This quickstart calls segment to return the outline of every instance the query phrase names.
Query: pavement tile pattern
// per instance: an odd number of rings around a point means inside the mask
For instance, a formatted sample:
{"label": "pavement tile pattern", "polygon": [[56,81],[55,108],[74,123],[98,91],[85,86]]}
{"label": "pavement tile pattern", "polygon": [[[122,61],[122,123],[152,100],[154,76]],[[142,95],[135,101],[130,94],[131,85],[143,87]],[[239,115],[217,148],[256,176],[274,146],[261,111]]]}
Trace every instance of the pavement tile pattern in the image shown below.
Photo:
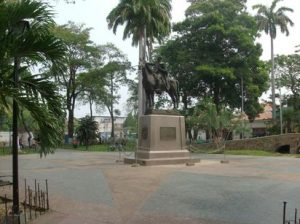
{"label": "pavement tile pattern", "polygon": [[[40,159],[38,155],[21,155],[19,160],[20,176],[20,190],[23,186],[23,178],[27,179],[28,184],[32,184],[35,179],[42,181],[48,178],[50,197],[50,212],[31,222],[33,224],[100,224],[104,223],[121,224],[160,224],[177,224],[183,223],[198,224],[265,224],[282,223],[282,201],[288,201],[287,217],[293,218],[293,209],[300,206],[300,158],[272,157],[228,156],[229,164],[221,164],[222,155],[193,155],[201,158],[201,163],[194,166],[176,165],[145,167],[133,167],[115,161],[119,159],[119,153],[78,152],[69,150],[57,150],[55,154],[49,155],[45,158]],[[11,175],[11,156],[0,157],[0,175]]]}

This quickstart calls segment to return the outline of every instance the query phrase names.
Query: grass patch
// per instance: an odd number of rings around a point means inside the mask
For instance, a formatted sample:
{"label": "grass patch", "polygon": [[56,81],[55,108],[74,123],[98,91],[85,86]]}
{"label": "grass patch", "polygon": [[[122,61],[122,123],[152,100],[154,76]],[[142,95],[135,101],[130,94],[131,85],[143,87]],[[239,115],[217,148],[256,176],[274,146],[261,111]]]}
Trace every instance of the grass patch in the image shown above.
{"label": "grass patch", "polygon": [[78,147],[73,147],[73,145],[69,144],[62,145],[60,148],[65,149],[69,149],[79,151],[99,152],[105,152],[114,151],[118,151],[119,149],[123,151],[135,151],[136,146],[136,142],[134,141],[128,141],[126,145],[121,147],[122,148],[114,147],[109,144],[103,144],[91,145],[86,148],[86,146],[80,145],[76,146]]}
{"label": "grass patch", "polygon": [[230,155],[241,155],[258,156],[279,156],[284,155],[279,153],[273,152],[262,150],[258,150],[246,149],[244,150],[225,150],[225,154]]}
{"label": "grass patch", "polygon": [[[20,155],[29,154],[38,154],[40,153],[39,150],[29,148],[25,148],[23,149],[18,151],[19,156]],[[0,148],[0,156],[2,156],[11,155],[12,153],[12,149],[10,147],[6,147],[4,148]]]}
{"label": "grass patch", "polygon": [[100,152],[104,152],[109,151],[108,149],[108,145],[105,144],[93,145],[88,146],[88,148],[85,147],[87,146],[79,145],[77,147],[73,147],[73,145],[71,144],[65,144],[61,146],[60,147],[60,148],[65,149],[69,149],[79,151],[89,151]]}
{"label": "grass patch", "polygon": [[[240,155],[259,156],[291,156],[291,154],[281,154],[276,152],[268,151],[261,149],[262,150],[252,149],[225,149],[225,154],[230,155]],[[196,149],[196,148],[192,151],[196,153],[211,154],[223,154],[223,150],[209,149]],[[300,154],[299,157],[300,159]]]}

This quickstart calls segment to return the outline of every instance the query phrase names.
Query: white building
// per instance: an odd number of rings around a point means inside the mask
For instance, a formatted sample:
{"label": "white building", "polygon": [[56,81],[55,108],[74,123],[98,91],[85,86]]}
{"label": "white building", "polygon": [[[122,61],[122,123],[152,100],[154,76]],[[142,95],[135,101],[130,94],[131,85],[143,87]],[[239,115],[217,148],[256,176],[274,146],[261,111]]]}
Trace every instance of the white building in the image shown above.
{"label": "white building", "polygon": [[[110,116],[94,116],[94,120],[98,122],[98,130],[102,139],[105,140],[109,139],[111,136],[112,125],[111,118]],[[114,117],[114,123],[115,133],[115,137],[124,137],[124,132],[123,125],[126,118],[127,117]]]}

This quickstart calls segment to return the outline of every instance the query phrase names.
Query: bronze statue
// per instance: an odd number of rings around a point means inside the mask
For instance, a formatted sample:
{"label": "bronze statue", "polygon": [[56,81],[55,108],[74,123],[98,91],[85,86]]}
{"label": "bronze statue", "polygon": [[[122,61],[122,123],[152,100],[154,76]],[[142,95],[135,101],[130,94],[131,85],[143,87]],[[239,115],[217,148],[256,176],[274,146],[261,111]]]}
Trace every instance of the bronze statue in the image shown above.
{"label": "bronze statue", "polygon": [[[161,62],[162,58],[160,57],[159,56],[155,62],[156,63],[146,63],[146,66],[148,66],[148,68],[154,76],[156,81],[156,87],[155,92],[159,94],[163,91],[160,87],[161,86],[161,82],[165,85],[165,89],[169,89],[170,87],[170,83],[169,81],[170,79],[164,63]],[[153,68],[155,69],[151,69],[151,66],[155,67]]]}
{"label": "bronze statue", "polygon": [[161,58],[158,58],[156,62],[154,63],[149,63],[145,62],[142,66],[142,73],[143,79],[142,83],[146,93],[146,110],[152,110],[154,105],[154,93],[159,94],[160,94],[164,91],[168,93],[172,100],[174,109],[178,107],[179,101],[179,85],[177,80],[173,79],[170,78],[164,64],[161,62]]}

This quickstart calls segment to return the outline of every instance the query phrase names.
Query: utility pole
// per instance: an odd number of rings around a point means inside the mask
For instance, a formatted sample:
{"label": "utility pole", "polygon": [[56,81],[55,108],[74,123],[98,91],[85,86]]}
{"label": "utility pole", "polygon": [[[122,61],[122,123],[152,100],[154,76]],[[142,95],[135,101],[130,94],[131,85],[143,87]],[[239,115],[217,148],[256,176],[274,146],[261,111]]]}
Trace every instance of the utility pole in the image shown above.
{"label": "utility pole", "polygon": [[243,118],[244,110],[244,85],[243,74],[241,77],[241,97],[242,101],[241,105],[241,109],[242,125],[242,134],[241,132],[242,136],[242,139],[244,139],[244,116]]}
{"label": "utility pole", "polygon": [[[13,125],[12,152],[12,161],[13,167],[12,165],[13,179],[13,215],[19,216],[19,184],[18,177],[19,179],[18,170],[18,122],[19,108],[16,100],[13,100]],[[14,59],[14,86],[17,90],[18,88],[19,76],[18,72],[20,65],[20,60],[17,56]]]}

